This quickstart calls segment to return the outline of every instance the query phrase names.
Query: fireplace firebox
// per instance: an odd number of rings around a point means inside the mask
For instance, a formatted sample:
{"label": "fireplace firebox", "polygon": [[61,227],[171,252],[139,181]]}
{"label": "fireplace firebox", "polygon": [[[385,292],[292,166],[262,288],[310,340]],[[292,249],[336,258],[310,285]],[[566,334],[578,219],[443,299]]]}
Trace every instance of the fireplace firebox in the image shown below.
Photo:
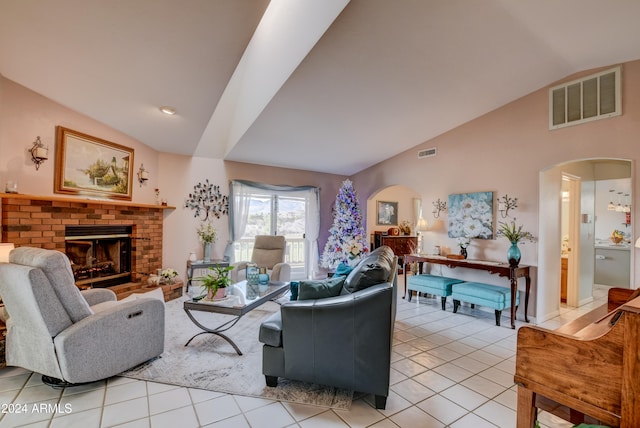
{"label": "fireplace firebox", "polygon": [[132,253],[131,248],[132,225],[81,225],[81,226],[65,226],[65,251],[70,260],[76,285],[81,288],[103,288],[130,282],[132,275],[131,269],[132,263],[131,257]]}

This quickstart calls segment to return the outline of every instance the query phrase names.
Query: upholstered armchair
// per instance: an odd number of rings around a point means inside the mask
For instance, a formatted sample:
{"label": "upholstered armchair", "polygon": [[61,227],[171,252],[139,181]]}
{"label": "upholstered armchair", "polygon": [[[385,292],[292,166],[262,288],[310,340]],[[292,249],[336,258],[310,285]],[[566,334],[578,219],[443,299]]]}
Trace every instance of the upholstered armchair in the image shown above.
{"label": "upholstered armchair", "polygon": [[[251,260],[250,262],[254,263],[259,267],[266,267],[271,280],[285,282],[290,281],[291,271],[290,264],[284,263],[286,248],[286,242],[284,236],[258,235],[255,239]],[[233,282],[235,283],[245,279],[245,269],[249,261],[240,261],[233,264],[234,269],[230,273]]]}
{"label": "upholstered armchair", "polygon": [[277,387],[278,378],[283,378],[337,387],[374,395],[376,409],[384,409],[389,391],[391,355],[397,296],[397,259],[389,247],[383,246],[375,250],[358,264],[347,277],[336,277],[323,281],[300,281],[298,295],[300,300],[282,303],[280,310],[262,323],[258,338],[263,344],[263,372],[267,386]]}
{"label": "upholstered armchair", "polygon": [[7,320],[6,357],[7,365],[18,366],[42,374],[44,382],[51,385],[64,385],[84,383],[111,377],[161,354],[164,349],[164,301],[151,298],[142,298],[128,302],[117,302],[114,291],[106,289],[93,289],[80,292],[75,284],[69,260],[64,254],[59,251],[25,247],[19,247],[10,252],[9,263],[0,263],[0,290],[8,316]]}

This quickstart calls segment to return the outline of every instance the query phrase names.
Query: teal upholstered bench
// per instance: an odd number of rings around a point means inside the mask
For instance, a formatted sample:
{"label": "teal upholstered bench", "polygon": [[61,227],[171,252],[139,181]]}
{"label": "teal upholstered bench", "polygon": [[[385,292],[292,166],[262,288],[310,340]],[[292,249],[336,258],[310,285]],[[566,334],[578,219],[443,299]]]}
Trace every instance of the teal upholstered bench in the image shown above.
{"label": "teal upholstered bench", "polygon": [[421,292],[441,296],[441,300],[442,310],[445,310],[446,301],[446,297],[452,295],[452,285],[463,282],[463,280],[427,274],[421,274],[408,277],[407,281],[408,301],[411,301],[412,295],[412,291]]}
{"label": "teal upholstered bench", "polygon": [[[510,288],[475,282],[461,282],[452,286],[452,297],[454,304],[454,308],[453,312],[456,313],[461,301],[469,303],[473,305],[479,305],[493,308],[495,312],[496,325],[500,327],[500,318],[503,309],[511,306],[511,292]],[[519,304],[519,293],[516,293],[516,309]]]}

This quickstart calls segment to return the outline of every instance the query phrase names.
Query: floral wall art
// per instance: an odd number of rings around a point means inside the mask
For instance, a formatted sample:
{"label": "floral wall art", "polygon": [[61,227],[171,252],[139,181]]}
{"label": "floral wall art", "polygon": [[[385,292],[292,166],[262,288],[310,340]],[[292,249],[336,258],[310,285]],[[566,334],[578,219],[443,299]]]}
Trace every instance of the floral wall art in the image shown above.
{"label": "floral wall art", "polygon": [[455,194],[449,195],[448,206],[448,236],[454,238],[463,237],[481,239],[493,239],[493,192],[477,192],[473,193]]}

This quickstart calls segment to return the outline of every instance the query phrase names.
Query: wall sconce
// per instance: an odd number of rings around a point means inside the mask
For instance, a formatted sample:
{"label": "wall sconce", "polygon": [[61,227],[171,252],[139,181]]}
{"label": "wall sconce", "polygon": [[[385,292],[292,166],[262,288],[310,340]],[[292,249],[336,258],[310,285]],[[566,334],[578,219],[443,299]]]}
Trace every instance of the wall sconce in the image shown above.
{"label": "wall sconce", "polygon": [[138,180],[140,184],[140,188],[149,178],[149,174],[148,172],[144,167],[142,163],[139,170],[137,173]]}
{"label": "wall sconce", "polygon": [[437,201],[433,201],[432,203],[434,207],[433,211],[432,211],[434,218],[439,218],[441,210],[442,211],[446,211],[447,209],[447,202],[445,201],[441,201],[440,197],[439,199],[438,197]]}
{"label": "wall sconce", "polygon": [[500,211],[502,218],[508,217],[509,210],[517,208],[517,198],[510,198],[506,193],[503,197],[498,199],[498,210]]}
{"label": "wall sconce", "polygon": [[32,148],[28,149],[32,156],[32,160],[35,164],[37,171],[41,163],[48,159],[48,147],[45,147],[41,141],[39,135],[34,142]]}

